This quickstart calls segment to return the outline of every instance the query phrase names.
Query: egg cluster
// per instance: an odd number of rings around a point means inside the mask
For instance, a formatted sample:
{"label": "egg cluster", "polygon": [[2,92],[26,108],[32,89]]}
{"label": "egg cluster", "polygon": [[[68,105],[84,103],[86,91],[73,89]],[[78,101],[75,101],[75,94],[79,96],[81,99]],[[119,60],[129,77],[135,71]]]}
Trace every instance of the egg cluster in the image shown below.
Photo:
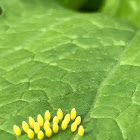
{"label": "egg cluster", "polygon": [[[61,125],[61,129],[64,130],[66,130],[71,120],[74,121],[71,124],[71,131],[74,132],[78,129],[78,134],[81,136],[85,135],[84,134],[84,128],[81,124],[81,117],[76,115],[78,114],[77,113],[75,108],[74,107],[69,115],[69,113],[67,114],[63,117],[63,112],[60,108],[59,110],[58,108],[57,115],[53,117],[53,123],[51,127],[50,122],[51,118],[51,114],[48,109],[45,113],[44,118],[39,114],[37,117],[37,121],[36,121],[31,117],[29,117],[29,125],[27,122],[23,121],[22,124],[22,128],[25,133],[27,133],[28,137],[31,139],[33,139],[35,137],[35,133],[36,134],[39,140],[42,140],[46,134],[47,137],[51,137],[52,135],[52,133],[58,133],[59,129],[59,124]],[[18,136],[22,135],[21,134],[21,129],[16,125],[13,126],[14,133]],[[45,131],[45,135],[44,133]]]}

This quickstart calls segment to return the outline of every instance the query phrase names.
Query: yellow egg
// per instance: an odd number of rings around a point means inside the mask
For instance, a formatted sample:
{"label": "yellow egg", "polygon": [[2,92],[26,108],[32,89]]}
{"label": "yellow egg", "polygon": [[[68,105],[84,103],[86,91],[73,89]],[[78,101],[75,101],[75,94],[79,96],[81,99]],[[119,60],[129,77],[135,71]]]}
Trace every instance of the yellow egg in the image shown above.
{"label": "yellow egg", "polygon": [[31,117],[29,117],[29,123],[31,128],[34,129],[35,120]]}
{"label": "yellow egg", "polygon": [[75,121],[77,124],[78,126],[81,122],[81,117],[79,116],[77,117],[76,117]]}
{"label": "yellow egg", "polygon": [[78,128],[78,134],[81,136],[85,135],[84,134],[84,129],[82,125]]}
{"label": "yellow egg", "polygon": [[52,131],[50,127],[47,127],[46,131],[46,135],[47,137],[51,137],[52,135]]}
{"label": "yellow egg", "polygon": [[71,131],[74,132],[77,130],[77,123],[75,122],[73,122],[71,126]]}
{"label": "yellow egg", "polygon": [[45,120],[49,120],[50,122],[51,116],[51,115],[48,109],[45,113]]}
{"label": "yellow egg", "polygon": [[34,138],[34,134],[33,130],[30,129],[29,128],[27,133],[29,138],[32,139]]}
{"label": "yellow egg", "polygon": [[58,133],[59,129],[59,127],[57,123],[55,121],[53,124],[53,131],[54,133]]}
{"label": "yellow egg", "polygon": [[71,118],[73,121],[76,117],[77,113],[75,108],[74,107],[71,111]]}
{"label": "yellow egg", "polygon": [[50,127],[50,123],[47,119],[44,124],[44,130],[46,130],[49,125]]}
{"label": "yellow egg", "polygon": [[24,120],[22,123],[22,127],[25,133],[26,132],[27,134],[29,127],[29,126]]}
{"label": "yellow egg", "polygon": [[68,126],[68,122],[67,119],[64,119],[62,122],[61,126],[62,130],[66,130],[67,126]]}
{"label": "yellow egg", "polygon": [[40,130],[38,133],[38,139],[41,140],[44,138],[44,133]]}
{"label": "yellow egg", "polygon": [[40,127],[38,123],[36,121],[34,125],[34,130],[37,135],[40,130]]}
{"label": "yellow egg", "polygon": [[53,124],[55,121],[58,125],[59,121],[59,120],[57,116],[56,115],[53,119]]}
{"label": "yellow egg", "polygon": [[59,120],[62,120],[63,118],[63,113],[61,109],[59,108],[57,112],[57,116]]}
{"label": "yellow egg", "polygon": [[14,133],[18,136],[22,135],[21,134],[21,129],[16,125],[13,126]]}
{"label": "yellow egg", "polygon": [[43,117],[39,114],[37,118],[37,121],[40,127],[41,125],[41,128],[44,124],[44,120]]}
{"label": "yellow egg", "polygon": [[66,114],[64,118],[64,120],[67,120],[69,124],[70,120],[70,114]]}

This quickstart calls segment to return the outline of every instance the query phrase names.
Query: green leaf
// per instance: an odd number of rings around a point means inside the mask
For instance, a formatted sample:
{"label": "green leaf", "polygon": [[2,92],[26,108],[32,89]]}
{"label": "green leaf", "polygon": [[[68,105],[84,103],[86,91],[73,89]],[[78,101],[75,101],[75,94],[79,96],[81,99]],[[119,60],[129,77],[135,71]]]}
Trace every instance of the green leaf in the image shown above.
{"label": "green leaf", "polygon": [[140,28],[140,7],[140,1],[138,0],[75,0],[74,2],[70,0],[58,0],[66,6],[73,9],[80,11],[93,12],[100,12],[108,15],[117,17],[122,18],[128,20],[134,24],[138,27]]}
{"label": "green leaf", "polygon": [[77,0],[73,1],[69,0],[59,0],[62,4],[69,8],[76,9],[76,10],[79,9],[84,5],[85,5],[85,3],[89,0]]}
{"label": "green leaf", "polygon": [[78,140],[82,139],[87,140],[139,140],[140,121],[139,116],[140,109],[139,84],[140,78],[139,74],[140,70],[140,63],[139,54],[140,50],[139,43],[140,34],[134,26],[124,21],[108,17],[101,14],[93,14],[77,13],[66,9],[60,6],[58,1],[52,0],[1,0],[0,4],[3,12],[0,17],[0,140],[24,140],[28,139],[24,132],[21,137],[15,137],[13,130],[13,125],[16,124],[20,126],[22,121],[28,121],[29,116],[36,118],[38,114],[43,114],[47,109],[51,111],[52,116],[56,115],[56,110],[61,107],[65,114],[70,111],[74,106],[77,110],[78,114],[82,116],[82,124],[85,128],[85,136],[81,138],[77,134],[70,131],[70,125],[66,131],[60,131],[57,135],[53,135],[52,140],[64,139],[71,140]]}
{"label": "green leaf", "polygon": [[130,21],[137,26],[140,27],[140,15],[139,17],[140,13],[140,1],[138,0],[106,0],[105,5],[103,6],[101,11],[104,13],[114,16],[119,17],[126,19]]}

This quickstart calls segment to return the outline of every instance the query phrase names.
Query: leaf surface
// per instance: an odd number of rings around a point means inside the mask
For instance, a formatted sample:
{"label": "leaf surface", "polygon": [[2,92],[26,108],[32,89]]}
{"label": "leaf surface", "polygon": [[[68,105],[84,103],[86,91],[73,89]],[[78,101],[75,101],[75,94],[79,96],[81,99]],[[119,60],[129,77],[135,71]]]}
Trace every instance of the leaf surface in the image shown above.
{"label": "leaf surface", "polygon": [[28,139],[24,132],[20,138],[15,136],[12,129],[14,124],[20,125],[23,120],[28,121],[29,116],[36,118],[39,113],[43,115],[46,109],[51,110],[52,116],[56,115],[56,110],[61,107],[65,114],[71,110],[74,106],[82,117],[82,123],[85,128],[85,136],[81,138],[77,134],[70,131],[70,127],[65,131],[61,131],[50,139],[55,140],[61,139],[74,140],[82,139],[89,140],[138,140],[140,127],[139,116],[140,108],[139,91],[140,71],[139,38],[140,34],[135,27],[127,22],[105,16],[101,14],[89,14],[77,13],[66,9],[60,6],[58,2],[54,0],[10,0],[2,0],[0,4],[3,10],[3,12],[0,17],[0,104],[0,140],[24,140]]}
{"label": "leaf surface", "polygon": [[139,17],[140,13],[140,1],[138,0],[117,0],[119,1],[113,0],[106,0],[103,7],[102,7],[101,11],[104,13],[109,14],[109,15],[118,17],[123,18],[128,20],[134,24],[138,27],[140,28],[140,15]]}

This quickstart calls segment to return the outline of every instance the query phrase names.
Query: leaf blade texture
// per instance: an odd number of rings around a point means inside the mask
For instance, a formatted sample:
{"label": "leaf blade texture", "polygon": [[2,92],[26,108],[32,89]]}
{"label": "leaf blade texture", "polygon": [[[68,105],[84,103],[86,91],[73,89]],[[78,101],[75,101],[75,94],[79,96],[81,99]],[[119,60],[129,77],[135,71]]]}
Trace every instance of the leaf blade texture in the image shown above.
{"label": "leaf blade texture", "polygon": [[[82,139],[89,140],[94,138],[96,140],[132,140],[138,140],[140,124],[138,119],[139,115],[138,113],[140,109],[139,104],[139,81],[140,77],[138,76],[140,60],[139,57],[139,33],[138,29],[125,21],[105,16],[102,14],[91,14],[77,13],[66,9],[60,6],[58,2],[54,0],[51,1],[47,0],[19,0],[11,0],[11,3],[7,0],[2,0],[0,4],[3,9],[3,14],[0,15],[0,90],[0,139],[9,140],[22,140],[28,139],[26,133],[20,137],[16,137],[12,129],[13,125],[16,124],[21,127],[21,121],[28,121],[29,116],[36,118],[38,114],[43,115],[46,110],[50,110],[54,117],[58,108],[62,108],[65,114],[69,112],[74,107],[77,109],[78,115],[81,115],[83,120],[82,124],[85,128],[85,135]],[[55,140],[60,139],[76,140],[81,139],[76,133],[72,134],[69,128],[62,133],[60,131],[57,136],[50,138]]]}

